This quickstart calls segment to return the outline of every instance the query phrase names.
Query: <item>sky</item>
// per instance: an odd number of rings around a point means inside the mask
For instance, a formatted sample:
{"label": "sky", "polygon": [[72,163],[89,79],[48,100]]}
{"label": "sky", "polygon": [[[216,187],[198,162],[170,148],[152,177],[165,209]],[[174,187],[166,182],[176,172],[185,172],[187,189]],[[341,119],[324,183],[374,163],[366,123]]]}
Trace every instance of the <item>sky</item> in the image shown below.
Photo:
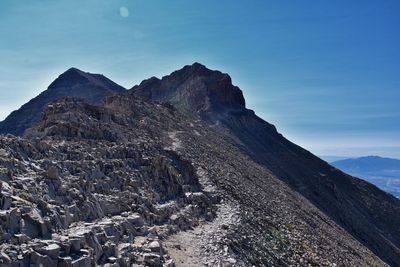
{"label": "sky", "polygon": [[199,1],[177,0],[17,0],[0,0],[0,120],[45,89],[61,73],[73,66],[85,71],[102,74],[125,87],[130,88],[144,79],[153,76],[161,77],[188,64],[199,62],[212,69],[217,69],[230,74],[234,83],[243,90],[249,108],[255,110],[258,115],[276,126],[278,130],[292,141],[319,155],[354,157],[366,155],[377,155],[400,158],[400,0],[347,0],[327,1],[255,0],[247,1],[205,0]]}

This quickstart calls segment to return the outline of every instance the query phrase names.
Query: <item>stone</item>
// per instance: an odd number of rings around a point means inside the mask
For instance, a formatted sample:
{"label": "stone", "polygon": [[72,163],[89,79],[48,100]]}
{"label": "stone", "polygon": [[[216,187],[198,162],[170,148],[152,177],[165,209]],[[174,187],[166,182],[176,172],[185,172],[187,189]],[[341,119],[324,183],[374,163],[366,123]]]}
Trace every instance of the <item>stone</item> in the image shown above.
{"label": "stone", "polygon": [[81,248],[81,246],[82,238],[70,238],[71,250],[73,252],[79,252]]}
{"label": "stone", "polygon": [[33,210],[29,213],[26,213],[22,215],[21,226],[21,232],[25,234],[31,238],[42,237],[49,237],[50,233],[50,232],[48,228],[48,223],[45,222],[37,210]]}
{"label": "stone", "polygon": [[11,259],[7,254],[2,251],[0,253],[0,262],[4,264],[9,264],[11,263]]}
{"label": "stone", "polygon": [[46,172],[46,176],[51,179],[58,179],[59,177],[59,172],[58,168],[54,166],[50,166],[47,170]]}
{"label": "stone", "polygon": [[61,247],[59,245],[55,244],[51,244],[41,248],[39,251],[40,253],[48,256],[54,259],[57,259],[59,255]]}
{"label": "stone", "polygon": [[229,258],[225,260],[227,261],[226,262],[230,263],[231,264],[236,264],[237,262],[237,260],[233,258]]}
{"label": "stone", "polygon": [[144,225],[144,221],[141,215],[137,214],[132,214],[127,217],[127,221],[131,224],[137,227],[140,227]]}
{"label": "stone", "polygon": [[14,234],[14,236],[16,239],[18,243],[18,244],[22,244],[26,243],[31,240],[27,235],[23,234]]}
{"label": "stone", "polygon": [[118,259],[115,257],[108,257],[108,262],[114,264],[112,263],[116,263]]}
{"label": "stone", "polygon": [[88,255],[85,255],[81,256],[81,257],[77,259],[72,261],[72,267],[85,267],[92,266],[90,256]]}
{"label": "stone", "polygon": [[175,262],[171,259],[167,260],[164,264],[163,267],[175,267]]}
{"label": "stone", "polygon": [[162,247],[159,241],[153,241],[149,243],[148,248],[153,252],[160,254],[162,254]]}
{"label": "stone", "polygon": [[58,259],[58,263],[57,267],[72,267],[72,258],[69,256],[65,257],[59,257]]}
{"label": "stone", "polygon": [[11,233],[15,233],[19,232],[21,227],[20,223],[21,219],[21,213],[20,209],[16,208],[15,208],[11,210],[9,214],[9,222]]}
{"label": "stone", "polygon": [[12,202],[12,195],[10,193],[6,192],[0,192],[0,208],[4,210],[8,210],[11,206]]}
{"label": "stone", "polygon": [[39,266],[48,267],[52,267],[57,265],[58,261],[58,259],[53,259],[46,255],[43,255],[35,251],[33,251],[30,256],[30,262]]}
{"label": "stone", "polygon": [[160,255],[152,253],[144,253],[143,256],[143,261],[151,266],[155,265],[156,266],[160,264],[161,263],[161,259]]}

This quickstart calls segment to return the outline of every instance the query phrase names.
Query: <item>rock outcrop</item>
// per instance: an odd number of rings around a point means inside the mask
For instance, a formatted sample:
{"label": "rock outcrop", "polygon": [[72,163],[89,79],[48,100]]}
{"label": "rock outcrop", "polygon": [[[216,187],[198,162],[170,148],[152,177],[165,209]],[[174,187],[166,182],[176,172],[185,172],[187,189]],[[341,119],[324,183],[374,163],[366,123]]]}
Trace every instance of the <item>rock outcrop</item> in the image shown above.
{"label": "rock outcrop", "polygon": [[243,110],[245,107],[245,100],[240,89],[232,84],[230,76],[218,71],[211,71],[204,66],[198,63],[194,63],[193,65],[187,66],[166,76],[161,79],[154,77],[144,81],[138,86],[134,86],[131,90],[136,95],[153,101],[170,103],[183,112],[189,112],[199,115],[204,119],[213,119],[221,113],[232,110]]}

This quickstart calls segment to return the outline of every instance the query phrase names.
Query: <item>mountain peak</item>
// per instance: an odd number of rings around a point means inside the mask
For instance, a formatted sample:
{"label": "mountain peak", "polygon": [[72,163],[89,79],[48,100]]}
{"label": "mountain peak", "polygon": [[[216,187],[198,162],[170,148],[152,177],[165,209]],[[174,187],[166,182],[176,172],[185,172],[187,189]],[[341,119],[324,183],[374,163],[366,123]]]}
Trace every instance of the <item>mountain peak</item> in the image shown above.
{"label": "mountain peak", "polygon": [[70,67],[66,72],[65,70],[65,74],[67,72],[72,72],[83,73],[85,72],[75,67]]}
{"label": "mountain peak", "polygon": [[197,72],[201,71],[199,72],[208,71],[213,71],[209,69],[204,65],[200,63],[196,62],[195,62],[191,65],[187,65],[182,69],[187,69],[192,71],[194,72],[198,71]]}
{"label": "mountain peak", "polygon": [[60,76],[68,74],[74,74],[83,76],[90,75],[92,74],[88,72],[86,72],[78,68],[74,67],[70,67],[70,68],[65,71],[65,72],[60,75]]}
{"label": "mountain peak", "polygon": [[63,87],[69,87],[78,84],[82,84],[90,82],[87,76],[88,73],[86,73],[74,67],[72,67],[60,75],[59,76],[56,80],[52,82],[48,88],[51,89]]}
{"label": "mountain peak", "polygon": [[204,67],[205,69],[205,65],[202,64],[198,62],[194,62],[191,66],[196,67]]}
{"label": "mountain peak", "polygon": [[181,69],[173,72],[169,75],[165,76],[161,79],[151,78],[132,88],[132,93],[146,99],[161,102],[167,102],[173,105],[181,111],[188,111],[192,113],[198,114],[204,117],[211,117],[227,110],[245,110],[245,101],[242,92],[238,87],[233,85],[231,78],[228,74],[215,70],[211,70],[200,63],[196,62],[191,65],[186,65]]}
{"label": "mountain peak", "polygon": [[107,97],[117,93],[121,93],[127,90],[100,74],[94,74],[82,71],[76,68],[72,67],[60,75],[49,85],[48,89],[42,92],[42,93],[25,104],[19,109],[13,112],[2,122],[0,122],[0,134],[4,134],[8,133],[16,135],[22,135],[27,128],[31,127],[34,122],[40,119],[41,114],[45,107],[51,102],[63,97],[74,97],[86,99],[90,103],[100,103]]}
{"label": "mountain peak", "polygon": [[196,62],[195,62],[191,65],[187,65],[180,69],[175,71],[168,76],[178,76],[182,78],[188,77],[199,76],[207,76],[224,75],[228,75],[226,74],[220,73],[222,72],[216,70],[212,70],[208,68],[204,65],[200,63]]}

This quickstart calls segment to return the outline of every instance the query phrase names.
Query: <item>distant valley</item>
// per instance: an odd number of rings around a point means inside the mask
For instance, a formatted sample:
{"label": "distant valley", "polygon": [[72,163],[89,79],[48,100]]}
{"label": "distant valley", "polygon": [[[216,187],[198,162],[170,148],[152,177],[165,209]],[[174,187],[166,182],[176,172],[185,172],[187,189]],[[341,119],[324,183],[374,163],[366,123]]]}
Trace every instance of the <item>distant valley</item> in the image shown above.
{"label": "distant valley", "polygon": [[397,159],[385,158],[377,156],[366,156],[368,157],[352,158],[341,160],[334,161],[330,163],[337,168],[351,175],[364,179],[369,182],[377,186],[381,189],[399,198],[400,198],[400,160]]}

